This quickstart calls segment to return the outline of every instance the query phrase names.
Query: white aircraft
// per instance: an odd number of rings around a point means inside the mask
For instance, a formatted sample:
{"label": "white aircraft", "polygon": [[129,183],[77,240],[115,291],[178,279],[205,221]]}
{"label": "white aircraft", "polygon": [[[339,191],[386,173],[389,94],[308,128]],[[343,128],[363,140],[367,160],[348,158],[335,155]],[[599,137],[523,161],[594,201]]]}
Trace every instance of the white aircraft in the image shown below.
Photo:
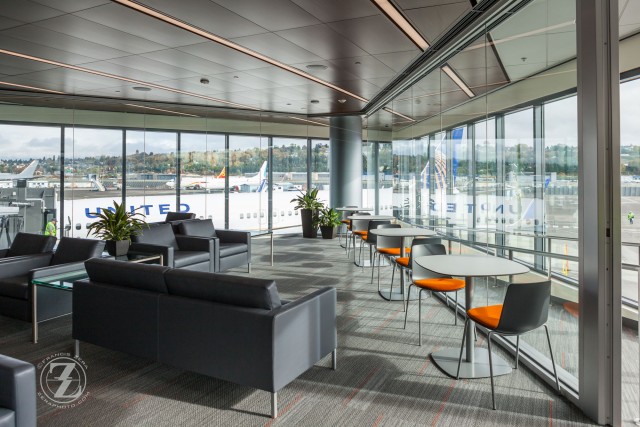
{"label": "white aircraft", "polygon": [[[224,190],[225,186],[226,168],[224,168],[218,176],[182,176],[180,186],[184,189],[193,189]],[[249,191],[258,192],[262,191],[267,178],[267,162],[264,161],[258,173],[250,177],[229,176],[229,187],[231,191],[240,191],[241,185],[246,185],[250,187]],[[169,188],[174,189],[176,185],[175,178],[165,183]]]}
{"label": "white aircraft", "polygon": [[7,173],[0,173],[0,188],[10,188],[14,186],[13,181],[20,179],[33,179],[35,171],[38,165],[38,160],[33,160],[24,170],[17,174]]}

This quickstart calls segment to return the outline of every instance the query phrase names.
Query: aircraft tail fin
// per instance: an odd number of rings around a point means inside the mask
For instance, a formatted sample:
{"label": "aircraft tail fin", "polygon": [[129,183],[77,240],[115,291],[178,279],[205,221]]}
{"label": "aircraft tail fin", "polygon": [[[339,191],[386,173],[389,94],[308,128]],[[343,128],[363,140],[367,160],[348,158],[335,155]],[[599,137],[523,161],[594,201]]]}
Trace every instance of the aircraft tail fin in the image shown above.
{"label": "aircraft tail fin", "polygon": [[34,160],[21,172],[17,175],[17,179],[33,178],[36,169],[38,165],[38,160]]}
{"label": "aircraft tail fin", "polygon": [[220,173],[217,177],[217,178],[222,179],[226,177],[226,167],[223,167],[222,171]]}

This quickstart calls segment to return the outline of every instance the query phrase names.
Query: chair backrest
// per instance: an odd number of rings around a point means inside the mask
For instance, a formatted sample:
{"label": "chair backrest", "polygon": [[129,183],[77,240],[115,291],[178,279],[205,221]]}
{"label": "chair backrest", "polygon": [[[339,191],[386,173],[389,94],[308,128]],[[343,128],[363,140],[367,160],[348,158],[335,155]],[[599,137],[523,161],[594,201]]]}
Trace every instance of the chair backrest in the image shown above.
{"label": "chair backrest", "polygon": [[409,254],[409,266],[411,269],[412,263],[414,250],[414,246],[419,246],[427,244],[441,244],[441,238],[428,237],[426,238],[414,238],[411,245],[412,249],[410,253]]}
{"label": "chair backrest", "polygon": [[368,233],[367,234],[366,242],[372,244],[376,244],[378,237],[376,234],[372,234],[371,231],[372,230],[380,228],[387,228],[382,226],[386,225],[390,225],[390,221],[388,220],[370,220],[367,226]]}
{"label": "chair backrest", "polygon": [[443,244],[421,244],[412,246],[411,258],[412,280],[418,280],[432,278],[436,278],[451,277],[435,273],[420,266],[414,260],[419,257],[435,255],[446,255],[446,250]]}
{"label": "chair backrest", "polygon": [[19,232],[15,237],[11,245],[6,254],[6,257],[10,257],[28,255],[48,252],[52,251],[57,239],[53,236],[46,236],[29,233]]}
{"label": "chair backrest", "polygon": [[[380,249],[383,248],[400,248],[402,241],[402,237],[378,236],[376,244],[376,248]],[[390,223],[383,226],[379,226],[378,228],[401,228],[401,224],[392,224]]]}
{"label": "chair backrest", "polygon": [[165,222],[169,223],[168,222],[180,220],[195,219],[196,215],[195,213],[185,212],[168,212],[165,218]]}
{"label": "chair backrest", "polygon": [[200,220],[184,221],[179,224],[179,228],[180,234],[187,235],[187,236],[204,237],[210,238],[211,237],[216,237],[215,229],[213,223],[211,219],[207,219],[205,220]]}
{"label": "chair backrest", "polygon": [[51,265],[56,265],[84,261],[96,257],[100,257],[105,247],[105,241],[92,239],[73,238],[67,237],[62,237],[54,254],[51,261]]}
{"label": "chair backrest", "polygon": [[[369,219],[355,219],[351,221],[351,231],[362,231],[367,230],[368,223],[372,220]],[[368,214],[362,214],[365,215],[370,215]]]}
{"label": "chair backrest", "polygon": [[545,324],[548,318],[548,312],[550,300],[550,295],[551,281],[542,281],[544,282],[510,284],[507,289],[502,311],[501,316],[496,331],[508,334],[521,334],[535,329]]}
{"label": "chair backrest", "polygon": [[159,224],[148,228],[144,228],[141,234],[132,236],[132,241],[139,243],[173,247],[175,250],[179,250],[171,224]]}

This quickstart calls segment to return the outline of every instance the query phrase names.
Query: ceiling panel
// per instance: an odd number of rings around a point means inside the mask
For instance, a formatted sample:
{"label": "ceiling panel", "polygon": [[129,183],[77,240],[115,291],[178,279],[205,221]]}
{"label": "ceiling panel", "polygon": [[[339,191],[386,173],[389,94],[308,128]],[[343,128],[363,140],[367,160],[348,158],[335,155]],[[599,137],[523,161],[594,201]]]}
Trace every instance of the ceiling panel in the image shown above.
{"label": "ceiling panel", "polygon": [[232,39],[235,43],[261,53],[271,58],[286,64],[315,61],[322,60],[322,58],[296,45],[273,33],[269,33]]}
{"label": "ceiling panel", "polygon": [[384,80],[387,81],[397,73],[382,62],[373,56],[362,56],[360,57],[347,58],[331,60],[330,62],[338,69],[363,79],[380,78],[388,78]]}
{"label": "ceiling panel", "polygon": [[154,42],[148,39],[129,34],[73,15],[65,15],[39,22],[37,25],[58,32],[106,46],[133,54],[139,54],[151,51],[166,49],[166,46]]}
{"label": "ceiling panel", "polygon": [[66,12],[71,13],[82,10],[110,3],[110,0],[32,0],[36,3]]}
{"label": "ceiling panel", "polygon": [[303,27],[277,32],[276,34],[293,43],[315,54],[319,57],[327,60],[363,56],[367,53],[325,24]]}
{"label": "ceiling panel", "polygon": [[368,53],[372,55],[403,51],[410,51],[419,52],[418,48],[392,23],[385,16],[379,15],[362,18],[333,22],[328,25]]}
{"label": "ceiling panel", "polygon": [[93,61],[97,58],[93,58],[68,52],[20,39],[18,39],[4,35],[0,39],[0,48],[19,53],[27,53],[34,56],[70,64],[79,64]]}
{"label": "ceiling panel", "polygon": [[169,49],[165,50],[157,51],[147,53],[141,56],[151,59],[155,61],[189,70],[191,70],[204,76],[209,76],[232,71],[234,70],[231,68],[176,49]]}
{"label": "ceiling panel", "polygon": [[[239,37],[269,32],[267,30],[219,5],[209,0],[190,0],[186,1],[164,0],[145,0],[140,2],[171,16],[178,18],[183,21],[222,37],[227,38]],[[256,9],[260,10],[264,13],[266,2],[256,2],[252,0],[251,3]]]}
{"label": "ceiling panel", "polygon": [[188,46],[180,47],[179,50],[186,53],[214,62],[218,63],[235,70],[250,70],[263,67],[265,66],[265,62],[254,58],[224,46],[215,43],[207,42],[197,44]]}
{"label": "ceiling panel", "polygon": [[375,55],[375,59],[376,58],[383,63],[396,72],[399,72],[405,69],[407,65],[417,58],[422,52],[416,49],[416,50],[403,51],[399,52],[390,53]]}
{"label": "ceiling panel", "polygon": [[[409,9],[405,9],[404,12],[410,21],[427,40],[431,43],[436,39],[457,20],[471,9],[471,5],[469,1],[463,1],[461,2],[454,2]],[[445,3],[440,1],[435,2],[422,2],[425,3]]]}
{"label": "ceiling panel", "polygon": [[90,57],[96,59],[107,59],[129,55],[129,53],[79,38],[30,24],[2,31],[2,35],[10,36],[19,39],[28,41],[52,48]]}
{"label": "ceiling panel", "polygon": [[267,8],[256,7],[255,3],[247,1],[227,0],[212,0],[220,5],[245,18],[270,31],[278,31],[293,28],[304,27],[319,24],[320,21],[300,7],[293,5],[290,0],[269,0]]}
{"label": "ceiling panel", "polygon": [[111,3],[106,5],[93,8],[81,11],[73,14],[80,17],[145,39],[152,40],[165,46],[174,47],[198,43],[203,40],[198,36],[179,28],[172,26],[116,3]]}
{"label": "ceiling panel", "polygon": [[138,70],[153,70],[153,73],[162,76],[170,78],[190,78],[196,76],[200,76],[200,73],[167,64],[150,59],[143,56],[135,55],[131,55],[125,57],[117,58],[109,60],[109,62]]}
{"label": "ceiling panel", "polygon": [[22,25],[24,25],[24,23],[23,22],[12,19],[2,16],[0,16],[0,30],[2,30]]}
{"label": "ceiling panel", "polygon": [[369,1],[364,1],[326,0],[291,0],[296,4],[324,23],[377,15],[381,12]]}
{"label": "ceiling panel", "polygon": [[65,14],[61,11],[29,0],[2,0],[0,3],[0,15],[10,19],[26,23],[30,23]]}

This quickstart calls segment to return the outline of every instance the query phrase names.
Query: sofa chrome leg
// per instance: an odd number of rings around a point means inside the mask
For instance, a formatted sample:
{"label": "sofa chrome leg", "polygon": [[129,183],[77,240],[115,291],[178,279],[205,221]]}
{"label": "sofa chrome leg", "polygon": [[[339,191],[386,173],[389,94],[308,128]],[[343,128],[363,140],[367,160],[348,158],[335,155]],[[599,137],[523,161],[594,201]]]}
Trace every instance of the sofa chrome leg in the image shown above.
{"label": "sofa chrome leg", "polygon": [[271,395],[271,410],[272,418],[276,419],[278,415],[277,400],[277,392],[272,392]]}
{"label": "sofa chrome leg", "polygon": [[247,273],[251,273],[251,263],[248,263],[247,268]]}
{"label": "sofa chrome leg", "polygon": [[332,352],[332,369],[335,370],[337,369],[337,349],[334,349]]}
{"label": "sofa chrome leg", "polygon": [[79,357],[80,355],[80,342],[79,340],[75,340],[74,345],[74,357]]}

